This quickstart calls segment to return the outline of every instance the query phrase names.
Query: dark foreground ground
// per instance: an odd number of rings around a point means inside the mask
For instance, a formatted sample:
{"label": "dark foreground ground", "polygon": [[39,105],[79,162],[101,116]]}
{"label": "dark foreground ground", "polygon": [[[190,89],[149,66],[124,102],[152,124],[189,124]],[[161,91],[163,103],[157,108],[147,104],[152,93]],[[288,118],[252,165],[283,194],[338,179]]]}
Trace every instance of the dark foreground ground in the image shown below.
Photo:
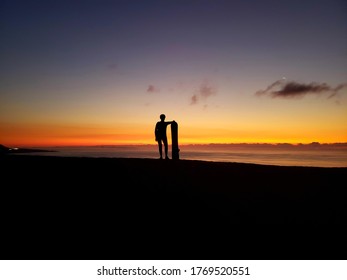
{"label": "dark foreground ground", "polygon": [[174,160],[103,158],[70,158],[43,156],[4,155],[0,157],[2,173],[1,196],[1,259],[347,259],[346,225],[347,219],[347,193],[346,188],[347,168],[329,168],[285,167],[235,163],[225,163],[183,160]]}

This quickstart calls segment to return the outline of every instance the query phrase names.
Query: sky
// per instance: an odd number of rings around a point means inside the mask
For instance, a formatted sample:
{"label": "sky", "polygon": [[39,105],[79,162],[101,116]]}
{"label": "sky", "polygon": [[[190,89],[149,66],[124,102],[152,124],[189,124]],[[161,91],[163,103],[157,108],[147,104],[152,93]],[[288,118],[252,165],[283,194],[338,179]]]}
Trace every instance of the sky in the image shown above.
{"label": "sky", "polygon": [[293,0],[289,1],[267,0],[155,0],[121,1],[114,0],[36,1],[0,0],[0,144],[8,146],[32,146],[155,144],[154,127],[161,113],[166,115],[166,121],[175,120],[178,124],[179,144],[228,143],[326,143],[347,142],[347,2],[343,0]]}

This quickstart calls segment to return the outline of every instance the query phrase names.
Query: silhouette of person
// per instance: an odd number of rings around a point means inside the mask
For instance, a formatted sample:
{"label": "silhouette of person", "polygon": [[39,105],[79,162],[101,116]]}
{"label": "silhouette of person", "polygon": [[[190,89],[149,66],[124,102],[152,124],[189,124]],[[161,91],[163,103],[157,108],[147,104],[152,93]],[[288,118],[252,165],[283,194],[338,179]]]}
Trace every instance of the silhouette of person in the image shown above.
{"label": "silhouette of person", "polygon": [[171,121],[165,122],[165,118],[166,118],[165,114],[161,114],[160,117],[161,121],[159,121],[156,123],[155,130],[155,139],[158,143],[159,152],[160,156],[160,159],[163,159],[162,150],[162,144],[164,144],[165,154],[165,159],[169,159],[168,154],[168,143],[166,129],[167,131],[167,126],[174,122],[175,121]]}

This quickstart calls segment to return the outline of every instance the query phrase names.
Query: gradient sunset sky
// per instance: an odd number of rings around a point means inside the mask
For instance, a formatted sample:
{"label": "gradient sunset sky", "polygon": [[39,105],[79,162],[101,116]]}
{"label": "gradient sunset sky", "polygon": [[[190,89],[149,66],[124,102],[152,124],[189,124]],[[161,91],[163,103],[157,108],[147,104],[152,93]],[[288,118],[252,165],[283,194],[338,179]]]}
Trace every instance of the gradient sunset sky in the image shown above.
{"label": "gradient sunset sky", "polygon": [[161,113],[166,114],[166,120],[179,122],[179,143],[284,143],[309,143],[315,141],[323,143],[347,142],[347,2],[343,0],[252,0],[215,0],[107,1],[103,0],[35,1],[0,0],[0,144],[8,146],[96,145],[123,144],[154,144],[154,127]]}

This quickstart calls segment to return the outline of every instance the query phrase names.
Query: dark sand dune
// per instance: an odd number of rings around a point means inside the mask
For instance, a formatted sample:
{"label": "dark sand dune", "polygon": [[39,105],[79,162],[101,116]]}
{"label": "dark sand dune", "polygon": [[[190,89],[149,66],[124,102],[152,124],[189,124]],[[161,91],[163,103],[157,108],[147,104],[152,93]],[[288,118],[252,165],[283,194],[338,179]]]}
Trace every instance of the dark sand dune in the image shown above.
{"label": "dark sand dune", "polygon": [[5,245],[1,251],[1,259],[347,259],[347,246],[345,241],[347,216],[346,197],[347,168],[322,168],[270,166],[250,164],[209,162],[184,160],[175,161],[171,160],[104,158],[66,158],[60,157],[7,155],[1,157],[2,175],[2,241]]}

